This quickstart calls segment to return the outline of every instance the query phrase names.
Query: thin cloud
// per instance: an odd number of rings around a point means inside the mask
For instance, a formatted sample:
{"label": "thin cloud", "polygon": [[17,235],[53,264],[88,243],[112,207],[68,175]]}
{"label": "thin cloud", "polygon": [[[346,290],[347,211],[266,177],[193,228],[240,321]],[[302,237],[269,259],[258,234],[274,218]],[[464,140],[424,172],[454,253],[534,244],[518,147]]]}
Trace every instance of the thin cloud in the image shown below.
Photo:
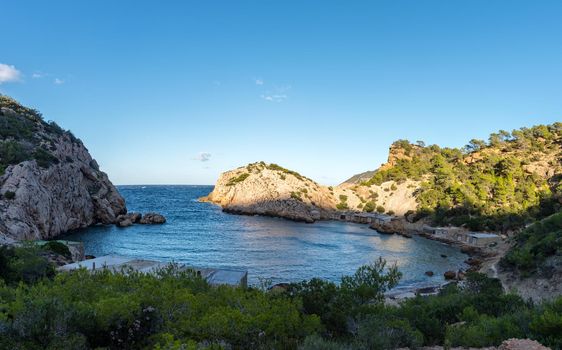
{"label": "thin cloud", "polygon": [[57,85],[61,85],[64,84],[65,81],[61,79],[57,78],[55,78],[53,82],[53,83]]}
{"label": "thin cloud", "polygon": [[193,159],[198,161],[205,162],[209,161],[212,155],[210,154],[212,153],[205,152],[201,152],[194,158]]}
{"label": "thin cloud", "polygon": [[291,88],[291,86],[287,85],[288,86],[283,86],[277,87],[272,91],[268,91],[261,95],[261,98],[267,101],[272,102],[282,102],[288,99],[288,97],[289,97],[287,93]]}
{"label": "thin cloud", "polygon": [[15,82],[20,80],[21,76],[21,72],[14,67],[16,66],[5,64],[0,63],[0,84],[8,82]]}
{"label": "thin cloud", "polygon": [[47,76],[47,74],[39,72],[36,72],[32,74],[32,78],[35,79],[39,79],[43,78]]}
{"label": "thin cloud", "polygon": [[289,97],[285,94],[273,94],[269,95],[267,94],[263,94],[265,95],[261,95],[261,98],[267,101],[274,102],[282,102],[284,101]]}
{"label": "thin cloud", "polygon": [[264,85],[264,80],[259,78],[257,79],[255,79],[255,84],[260,86],[263,85]]}

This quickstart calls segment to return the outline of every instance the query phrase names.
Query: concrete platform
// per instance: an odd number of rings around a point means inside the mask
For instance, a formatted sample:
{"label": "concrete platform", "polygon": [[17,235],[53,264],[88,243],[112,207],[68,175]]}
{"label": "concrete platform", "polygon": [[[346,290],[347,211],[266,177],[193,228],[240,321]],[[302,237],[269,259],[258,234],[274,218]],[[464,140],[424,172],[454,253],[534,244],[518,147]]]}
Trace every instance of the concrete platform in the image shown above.
{"label": "concrete platform", "polygon": [[[110,269],[114,271],[120,271],[132,268],[133,270],[145,273],[152,273],[165,267],[170,264],[163,262],[138,259],[115,255],[108,255],[69,264],[60,267],[56,270],[66,272],[82,268],[92,271],[100,269]],[[206,279],[209,284],[214,285],[222,285],[239,286],[245,288],[247,287],[247,271],[231,270],[222,269],[202,268],[190,266],[184,264],[180,264],[181,269],[192,270],[202,277]]]}

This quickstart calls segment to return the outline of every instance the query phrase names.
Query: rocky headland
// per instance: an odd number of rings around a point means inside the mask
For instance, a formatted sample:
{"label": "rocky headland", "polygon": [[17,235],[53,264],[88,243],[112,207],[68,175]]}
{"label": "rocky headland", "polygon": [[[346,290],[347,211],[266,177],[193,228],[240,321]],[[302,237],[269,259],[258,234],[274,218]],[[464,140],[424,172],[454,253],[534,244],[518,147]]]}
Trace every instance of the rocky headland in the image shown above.
{"label": "rocky headland", "polygon": [[163,223],[162,218],[147,215],[145,219],[127,216],[127,209],[123,198],[104,172],[99,167],[82,142],[71,133],[60,128],[55,122],[45,122],[40,113],[33,109],[25,107],[9,97],[0,95],[0,242],[10,243],[16,240],[48,239],[69,231],[97,224],[112,224],[131,219],[131,223]]}

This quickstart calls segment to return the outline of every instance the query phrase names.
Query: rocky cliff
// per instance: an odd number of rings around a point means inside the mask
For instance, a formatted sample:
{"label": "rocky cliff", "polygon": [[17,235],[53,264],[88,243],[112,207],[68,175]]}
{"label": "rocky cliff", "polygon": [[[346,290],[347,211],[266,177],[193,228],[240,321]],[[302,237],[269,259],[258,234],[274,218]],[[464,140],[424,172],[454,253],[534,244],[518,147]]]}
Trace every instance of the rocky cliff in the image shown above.
{"label": "rocky cliff", "polygon": [[105,173],[100,170],[97,164],[81,141],[52,122],[45,122],[37,111],[25,107],[8,97],[0,95],[0,235],[17,239],[38,239],[54,237],[64,232],[98,223],[112,224],[118,215],[126,213],[125,201],[112,184]]}
{"label": "rocky cliff", "polygon": [[300,221],[312,222],[319,219],[330,219],[335,211],[377,211],[400,215],[417,206],[412,191],[417,186],[416,182],[409,181],[402,184],[397,184],[393,181],[386,182],[381,185],[362,186],[346,183],[339,186],[323,186],[295,172],[276,165],[258,162],[223,173],[218,180],[213,191],[203,199],[221,205],[226,212],[251,215],[255,214],[280,217]]}
{"label": "rocky cliff", "polygon": [[263,162],[258,162],[223,173],[218,180],[214,189],[208,196],[202,199],[222,206],[225,211],[240,214],[254,214],[281,217],[298,221],[312,222],[317,219],[328,218],[329,212],[335,209],[335,203],[334,196],[327,187],[321,186],[315,182],[297,173],[281,167],[275,164],[267,164]]}

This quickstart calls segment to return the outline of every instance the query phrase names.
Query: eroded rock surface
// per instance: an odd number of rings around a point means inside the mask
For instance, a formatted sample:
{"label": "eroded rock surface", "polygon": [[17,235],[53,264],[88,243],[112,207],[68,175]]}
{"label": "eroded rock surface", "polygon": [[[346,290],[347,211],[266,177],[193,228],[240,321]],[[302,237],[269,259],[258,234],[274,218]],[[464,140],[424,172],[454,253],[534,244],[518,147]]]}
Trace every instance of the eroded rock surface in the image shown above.
{"label": "eroded rock surface", "polygon": [[44,122],[37,112],[26,108],[4,96],[0,96],[3,107],[0,111],[0,145],[4,150],[0,155],[0,228],[0,234],[13,239],[42,239],[54,237],[67,231],[89,226],[96,223],[109,224],[114,223],[117,216],[126,213],[125,201],[89,153],[85,146],[69,132],[64,131],[54,124]]}

